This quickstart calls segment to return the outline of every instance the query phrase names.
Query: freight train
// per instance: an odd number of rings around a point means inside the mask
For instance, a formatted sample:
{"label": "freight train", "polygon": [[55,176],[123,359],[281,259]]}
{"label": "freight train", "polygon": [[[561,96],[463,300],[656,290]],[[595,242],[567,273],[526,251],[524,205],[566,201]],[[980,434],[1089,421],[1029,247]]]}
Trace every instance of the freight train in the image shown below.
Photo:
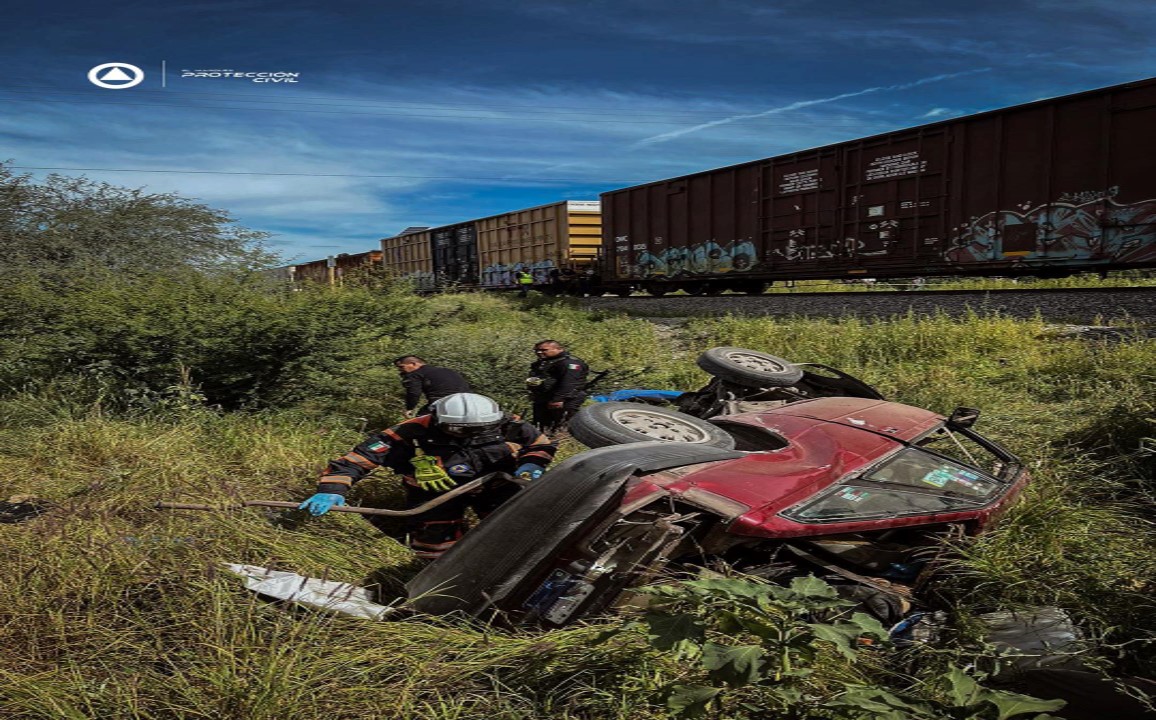
{"label": "freight train", "polygon": [[756,292],[775,280],[970,275],[1060,276],[1085,271],[1108,271],[1156,265],[1156,80],[1147,80],[954,119],[602,194],[604,240],[601,272],[609,285],[635,283],[657,295],[677,288],[697,292],[727,289]]}
{"label": "freight train", "polygon": [[575,272],[587,292],[628,294],[640,288],[658,296],[678,289],[693,293],[737,292],[758,293],[777,280],[983,275],[1056,277],[1081,272],[1156,267],[1156,78],[949,120],[603,193],[600,202],[565,202],[386,238],[381,242],[384,269],[412,279],[421,291],[451,287],[495,289],[513,288],[513,272],[529,268],[544,290],[578,287],[557,282],[561,274]]}

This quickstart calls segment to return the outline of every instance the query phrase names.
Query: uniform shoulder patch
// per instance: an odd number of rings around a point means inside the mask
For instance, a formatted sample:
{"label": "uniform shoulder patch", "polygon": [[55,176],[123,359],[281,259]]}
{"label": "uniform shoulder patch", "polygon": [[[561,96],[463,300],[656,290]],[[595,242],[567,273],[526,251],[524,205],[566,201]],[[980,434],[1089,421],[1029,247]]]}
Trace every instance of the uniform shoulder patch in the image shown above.
{"label": "uniform shoulder patch", "polygon": [[381,452],[386,450],[390,447],[387,443],[380,441],[375,441],[367,446],[367,449],[373,452]]}
{"label": "uniform shoulder patch", "polygon": [[574,370],[578,370],[582,367],[578,364],[570,363],[572,364],[568,364],[568,368]]}

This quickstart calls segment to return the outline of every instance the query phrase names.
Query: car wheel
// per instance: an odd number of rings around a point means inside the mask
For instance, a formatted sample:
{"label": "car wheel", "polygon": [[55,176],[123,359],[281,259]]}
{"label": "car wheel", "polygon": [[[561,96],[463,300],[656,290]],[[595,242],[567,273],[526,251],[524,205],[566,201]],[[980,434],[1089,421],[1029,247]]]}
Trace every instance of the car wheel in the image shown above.
{"label": "car wheel", "polygon": [[593,450],[571,457],[530,484],[406,584],[413,609],[433,615],[456,613],[518,625],[527,611],[525,602],[547,577],[553,564],[588,531],[617,508],[630,477],[679,466],[742,457],[738,452],[713,447],[653,442],[642,445],[610,447]]}
{"label": "car wheel", "polygon": [[723,380],[747,387],[782,387],[794,385],[803,377],[803,371],[787,360],[761,352],[733,347],[718,347],[707,350],[697,358],[697,365],[710,374]]}
{"label": "car wheel", "polygon": [[570,419],[568,427],[572,436],[588,447],[595,448],[647,441],[658,441],[697,444],[730,449],[734,448],[734,438],[720,428],[698,418],[677,411],[655,406],[642,406],[636,403],[622,402],[610,402],[590,405],[583,408]]}

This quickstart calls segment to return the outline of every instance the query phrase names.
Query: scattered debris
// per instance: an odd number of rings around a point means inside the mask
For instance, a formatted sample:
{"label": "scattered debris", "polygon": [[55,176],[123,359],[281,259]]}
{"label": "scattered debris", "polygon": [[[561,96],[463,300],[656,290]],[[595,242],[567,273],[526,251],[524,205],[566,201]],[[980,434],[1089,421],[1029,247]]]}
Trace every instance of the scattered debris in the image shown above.
{"label": "scattered debris", "polygon": [[1081,658],[1087,651],[1082,635],[1065,611],[1055,607],[1036,607],[1018,611],[1002,611],[981,615],[977,618],[986,626],[985,639],[1001,651],[1001,658],[1010,663],[1009,668],[1024,670],[1047,667],[1074,670],[1083,669]]}
{"label": "scattered debris", "polygon": [[229,570],[245,579],[246,588],[262,596],[284,601],[319,610],[362,619],[379,620],[398,609],[398,607],[381,605],[373,601],[369,590],[347,583],[308,577],[285,571],[279,571],[264,567],[241,564],[225,564]]}
{"label": "scattered debris", "polygon": [[11,524],[23,522],[34,518],[48,511],[53,505],[48,501],[27,496],[11,496],[7,501],[0,501],[0,523]]}

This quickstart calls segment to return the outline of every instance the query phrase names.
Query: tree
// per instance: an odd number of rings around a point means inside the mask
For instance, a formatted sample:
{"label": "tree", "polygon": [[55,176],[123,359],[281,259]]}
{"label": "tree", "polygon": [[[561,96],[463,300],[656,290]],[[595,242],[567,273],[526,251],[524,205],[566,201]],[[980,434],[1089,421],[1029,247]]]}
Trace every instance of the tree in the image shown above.
{"label": "tree", "polygon": [[153,194],[81,178],[53,174],[38,182],[26,174],[20,176],[0,162],[0,255],[6,260],[0,270],[64,276],[103,270],[134,273],[180,268],[204,270],[271,266],[277,258],[261,245],[268,234],[239,227],[227,213],[170,193]]}

